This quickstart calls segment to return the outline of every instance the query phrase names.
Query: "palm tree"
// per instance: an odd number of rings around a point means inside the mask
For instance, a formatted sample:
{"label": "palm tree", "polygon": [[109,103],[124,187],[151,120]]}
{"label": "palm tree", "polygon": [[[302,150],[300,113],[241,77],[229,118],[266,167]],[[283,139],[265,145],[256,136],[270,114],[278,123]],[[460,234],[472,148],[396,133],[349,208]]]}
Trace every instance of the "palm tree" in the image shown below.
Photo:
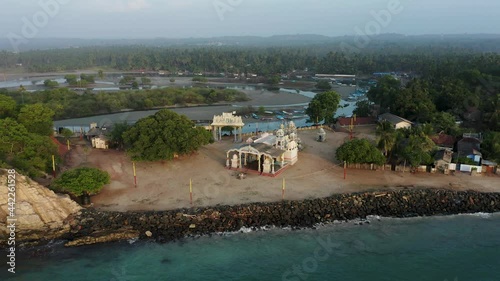
{"label": "palm tree", "polygon": [[384,155],[387,157],[390,151],[392,151],[394,146],[396,143],[396,132],[393,126],[390,122],[386,121],[384,121],[377,124],[376,133],[379,138],[378,144],[378,148],[384,151]]}

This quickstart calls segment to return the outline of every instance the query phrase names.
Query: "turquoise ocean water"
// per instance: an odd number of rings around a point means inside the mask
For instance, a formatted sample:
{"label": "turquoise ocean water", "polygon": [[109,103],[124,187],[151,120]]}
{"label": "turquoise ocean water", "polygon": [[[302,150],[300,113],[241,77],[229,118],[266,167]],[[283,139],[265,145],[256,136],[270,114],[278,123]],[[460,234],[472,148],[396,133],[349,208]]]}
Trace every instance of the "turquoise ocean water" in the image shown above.
{"label": "turquoise ocean water", "polygon": [[186,239],[182,242],[163,244],[144,242],[128,242],[67,249],[57,244],[44,248],[45,253],[40,256],[27,256],[23,254],[19,257],[15,275],[8,274],[4,265],[0,274],[0,280],[61,280],[68,281],[87,280],[128,281],[151,280],[362,280],[434,280],[438,281],[487,280],[500,280],[500,214],[475,214],[443,217],[413,218],[409,219],[369,218],[370,224],[358,225],[354,222],[340,223],[304,230],[271,229],[264,231],[238,233]]}

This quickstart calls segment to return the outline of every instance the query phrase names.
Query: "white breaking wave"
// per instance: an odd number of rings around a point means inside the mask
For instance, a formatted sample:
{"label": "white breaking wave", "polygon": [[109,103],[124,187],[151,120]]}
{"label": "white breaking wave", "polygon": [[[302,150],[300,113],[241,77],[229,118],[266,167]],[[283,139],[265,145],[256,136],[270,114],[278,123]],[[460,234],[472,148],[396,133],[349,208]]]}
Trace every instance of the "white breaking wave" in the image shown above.
{"label": "white breaking wave", "polygon": [[492,216],[492,214],[491,213],[487,213],[479,212],[480,213],[467,214],[467,215],[479,217],[484,218],[491,218]]}

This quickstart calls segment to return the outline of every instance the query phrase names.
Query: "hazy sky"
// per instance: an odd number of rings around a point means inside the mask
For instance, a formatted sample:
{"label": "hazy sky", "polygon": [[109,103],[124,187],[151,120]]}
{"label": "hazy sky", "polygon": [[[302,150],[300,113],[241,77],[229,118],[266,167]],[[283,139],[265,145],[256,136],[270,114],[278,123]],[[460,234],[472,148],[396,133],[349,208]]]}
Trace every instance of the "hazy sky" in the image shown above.
{"label": "hazy sky", "polygon": [[[362,30],[374,19],[372,13],[386,9],[391,2],[400,2],[399,12],[392,13],[390,20],[386,26],[378,25],[381,33],[424,34],[463,33],[500,33],[500,1],[495,0],[346,0],[171,0],[0,0],[2,7],[0,14],[0,37],[8,37],[9,34],[27,35],[37,37],[124,38],[166,37],[173,38],[254,35],[267,36],[279,34],[318,34],[331,36],[355,34],[356,27]],[[42,8],[41,3],[50,3],[50,14]]]}

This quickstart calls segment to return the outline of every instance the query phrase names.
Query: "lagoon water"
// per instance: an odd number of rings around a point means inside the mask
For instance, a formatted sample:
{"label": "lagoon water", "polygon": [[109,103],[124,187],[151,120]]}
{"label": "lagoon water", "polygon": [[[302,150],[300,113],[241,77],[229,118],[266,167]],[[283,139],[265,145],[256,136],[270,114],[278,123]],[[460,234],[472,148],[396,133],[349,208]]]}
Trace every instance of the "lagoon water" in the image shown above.
{"label": "lagoon water", "polygon": [[[89,130],[89,124],[94,122],[101,126],[112,123],[125,122],[132,124],[145,117],[155,114],[159,110],[134,111],[93,116],[89,117],[77,118],[55,121],[54,128],[65,127],[76,132]],[[259,131],[270,131],[279,129],[282,123],[288,122],[283,120],[267,121],[252,120],[252,122],[246,124],[243,128],[243,133],[249,133]],[[351,116],[356,108],[356,102],[341,100],[340,105],[334,117],[347,116]],[[216,106],[212,107],[204,107],[205,110],[211,111],[215,114],[219,114],[223,111],[231,111],[236,110],[242,106]],[[305,127],[313,125],[303,113],[298,115],[304,116],[292,120],[297,127]],[[292,90],[282,88],[280,91],[291,94],[299,94],[307,97],[312,98],[317,94],[313,92]],[[307,103],[303,104],[264,105],[261,105],[267,108],[273,108],[302,107],[306,107]],[[249,86],[227,86],[226,88],[242,90],[251,88],[256,89]],[[192,107],[189,110],[199,111],[197,107]],[[205,114],[205,118],[211,118],[212,114]],[[185,109],[179,108],[181,114],[186,114],[181,111]],[[171,110],[177,111],[178,109],[175,108]]]}
{"label": "lagoon water", "polygon": [[500,280],[500,214],[475,214],[443,217],[412,218],[408,219],[370,218],[370,224],[357,225],[353,222],[342,223],[302,230],[271,229],[266,231],[239,233],[187,239],[181,242],[161,244],[147,242],[119,243],[67,249],[59,245],[46,247],[43,256],[30,257],[25,253],[19,257],[15,275],[8,274],[4,268],[0,275],[0,280],[52,280],[56,281],[103,280],[125,281],[156,280],[351,280],[395,280],[479,281]]}

